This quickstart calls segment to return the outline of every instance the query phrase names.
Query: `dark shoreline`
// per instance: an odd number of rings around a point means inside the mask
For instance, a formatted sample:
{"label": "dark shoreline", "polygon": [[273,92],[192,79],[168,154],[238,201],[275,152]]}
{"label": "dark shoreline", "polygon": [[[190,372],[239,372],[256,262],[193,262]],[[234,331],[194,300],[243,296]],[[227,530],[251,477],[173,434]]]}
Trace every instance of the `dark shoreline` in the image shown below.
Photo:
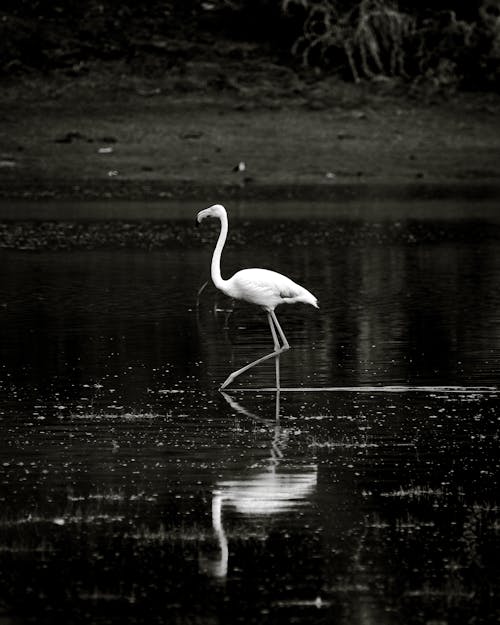
{"label": "dark shoreline", "polygon": [[60,181],[46,182],[25,186],[15,184],[5,185],[0,191],[0,201],[19,200],[31,201],[56,200],[89,201],[122,200],[141,201],[174,201],[207,200],[215,202],[252,200],[259,201],[326,201],[330,202],[398,200],[475,200],[479,201],[500,199],[500,181],[456,182],[375,182],[308,184],[245,184],[225,185],[175,184],[169,185],[156,181],[146,184],[142,181],[127,181],[93,182],[87,186]]}

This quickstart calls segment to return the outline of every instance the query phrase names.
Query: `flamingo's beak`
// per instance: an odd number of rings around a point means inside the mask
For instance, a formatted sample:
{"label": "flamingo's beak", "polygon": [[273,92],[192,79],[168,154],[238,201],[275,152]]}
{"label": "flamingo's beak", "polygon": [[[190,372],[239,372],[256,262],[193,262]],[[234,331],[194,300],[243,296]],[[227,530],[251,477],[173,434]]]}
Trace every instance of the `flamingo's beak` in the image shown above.
{"label": "flamingo's beak", "polygon": [[198,212],[196,219],[196,225],[198,226],[204,218],[208,217],[210,214],[210,208],[206,209],[204,209]]}

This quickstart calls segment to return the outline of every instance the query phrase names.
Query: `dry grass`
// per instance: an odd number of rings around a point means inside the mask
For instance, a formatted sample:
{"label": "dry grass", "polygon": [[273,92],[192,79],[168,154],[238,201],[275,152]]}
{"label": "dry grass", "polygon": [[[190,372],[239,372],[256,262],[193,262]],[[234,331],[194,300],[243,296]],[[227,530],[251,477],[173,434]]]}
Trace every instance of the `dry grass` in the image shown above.
{"label": "dry grass", "polygon": [[288,12],[293,4],[299,4],[307,9],[307,17],[304,23],[304,32],[294,45],[294,53],[300,55],[305,66],[319,63],[323,65],[327,64],[326,57],[337,49],[343,51],[347,59],[354,81],[358,82],[363,77],[373,78],[377,75],[388,76],[406,76],[405,65],[405,41],[414,34],[416,26],[415,19],[398,9],[397,3],[380,0],[362,0],[347,11],[341,13],[337,8],[337,4],[329,0],[283,0],[283,9]]}

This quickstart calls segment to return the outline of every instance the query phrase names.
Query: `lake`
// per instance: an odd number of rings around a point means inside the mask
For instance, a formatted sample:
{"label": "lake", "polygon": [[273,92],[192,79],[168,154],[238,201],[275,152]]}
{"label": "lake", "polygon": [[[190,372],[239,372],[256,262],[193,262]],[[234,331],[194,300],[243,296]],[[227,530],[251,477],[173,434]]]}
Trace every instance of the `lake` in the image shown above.
{"label": "lake", "polygon": [[222,261],[224,277],[243,267],[267,267],[286,274],[317,295],[320,307],[280,306],[276,312],[292,349],[280,357],[282,392],[275,393],[272,359],[242,375],[223,394],[217,390],[230,372],[271,351],[273,343],[264,312],[243,303],[233,304],[210,285],[197,295],[209,275],[211,254],[219,231],[216,221],[193,227],[199,205],[22,203],[0,206],[0,316],[2,327],[0,374],[0,505],[0,622],[4,625],[24,623],[323,624],[365,625],[494,623],[499,621],[499,394],[497,390],[500,361],[500,215],[493,204],[424,200],[369,204],[238,204],[230,213],[229,235]]}

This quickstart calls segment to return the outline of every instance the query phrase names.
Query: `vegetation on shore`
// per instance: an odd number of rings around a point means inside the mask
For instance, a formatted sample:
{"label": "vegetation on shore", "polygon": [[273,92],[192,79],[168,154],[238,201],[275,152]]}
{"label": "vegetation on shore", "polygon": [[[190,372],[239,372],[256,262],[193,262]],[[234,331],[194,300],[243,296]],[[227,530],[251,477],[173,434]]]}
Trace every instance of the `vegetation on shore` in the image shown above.
{"label": "vegetation on shore", "polygon": [[157,72],[168,72],[172,66],[200,55],[216,55],[220,52],[215,42],[230,40],[241,43],[230,54],[243,57],[255,51],[244,44],[258,44],[259,53],[277,58],[286,65],[300,64],[309,68],[315,67],[351,80],[396,76],[413,81],[431,81],[440,86],[498,90],[500,79],[500,0],[440,0],[436,2],[409,0],[182,0],[148,0],[138,4],[129,0],[91,0],[82,4],[72,0],[6,0],[0,13],[0,70],[4,75],[62,68],[77,75],[87,72],[89,61],[122,59],[136,68],[146,56]]}

